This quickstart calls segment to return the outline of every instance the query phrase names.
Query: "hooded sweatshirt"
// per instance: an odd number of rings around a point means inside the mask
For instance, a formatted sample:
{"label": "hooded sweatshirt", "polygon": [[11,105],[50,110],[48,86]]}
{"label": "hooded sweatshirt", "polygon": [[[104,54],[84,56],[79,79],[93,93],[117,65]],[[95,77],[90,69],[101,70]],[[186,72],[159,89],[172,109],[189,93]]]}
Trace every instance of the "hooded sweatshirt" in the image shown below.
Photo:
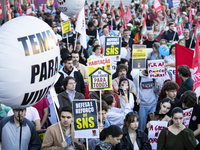
{"label": "hooded sweatshirt", "polygon": [[155,85],[155,80],[151,78],[147,77],[149,76],[144,76],[141,71],[139,74],[140,78],[141,77],[139,89],[140,106],[145,107],[151,107],[156,106],[157,102],[156,94],[159,90],[159,87]]}

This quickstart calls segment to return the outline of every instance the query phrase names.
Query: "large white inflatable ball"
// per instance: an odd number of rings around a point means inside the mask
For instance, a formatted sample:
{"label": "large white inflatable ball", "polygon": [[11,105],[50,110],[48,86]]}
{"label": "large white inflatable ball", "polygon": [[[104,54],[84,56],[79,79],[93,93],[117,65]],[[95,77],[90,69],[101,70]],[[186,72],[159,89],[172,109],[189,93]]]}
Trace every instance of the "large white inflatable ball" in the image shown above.
{"label": "large white inflatable ball", "polygon": [[62,13],[70,17],[71,17],[77,14],[81,11],[84,6],[85,2],[85,0],[57,0],[57,3],[59,8]]}
{"label": "large white inflatable ball", "polygon": [[33,105],[42,99],[48,92],[48,91],[54,82],[59,68],[59,47],[57,39],[53,31],[48,24],[35,17],[27,16],[23,16],[11,20],[4,24],[0,29],[0,102],[4,104],[13,108],[22,108]]}

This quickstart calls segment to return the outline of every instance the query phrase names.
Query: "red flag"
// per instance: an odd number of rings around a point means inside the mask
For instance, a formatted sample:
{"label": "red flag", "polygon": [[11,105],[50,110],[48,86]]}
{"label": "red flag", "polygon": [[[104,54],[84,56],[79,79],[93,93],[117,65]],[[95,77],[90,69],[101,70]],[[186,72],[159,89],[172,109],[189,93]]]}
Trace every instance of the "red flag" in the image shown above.
{"label": "red flag", "polygon": [[146,22],[146,18],[143,23],[143,25],[141,31],[141,36],[142,36],[147,39],[148,39],[147,31]]}
{"label": "red flag", "polygon": [[193,91],[200,86],[200,57],[199,42],[199,38],[197,38],[196,41],[195,49],[193,59],[192,67],[194,71],[194,76],[193,87]]}
{"label": "red flag", "polygon": [[146,14],[145,3],[143,3],[143,8],[142,13],[143,17],[144,15],[145,21],[147,16]]}
{"label": "red flag", "polygon": [[11,12],[9,0],[6,0],[7,10],[7,14],[8,20],[9,20],[13,19],[11,17]]}
{"label": "red flag", "polygon": [[101,9],[104,10],[106,5],[106,0],[104,0],[102,6],[101,4]]}
{"label": "red flag", "polygon": [[108,10],[110,10],[110,0],[108,0]]}
{"label": "red flag", "polygon": [[183,32],[183,20],[181,16],[180,15],[180,9],[178,9],[176,13],[175,20],[175,26],[177,29],[178,35],[181,35]]}
{"label": "red flag", "polygon": [[192,63],[194,51],[186,47],[180,45],[176,43],[175,46],[175,52],[176,58],[175,56],[176,62],[176,82],[180,87],[181,80],[178,75],[178,66],[182,65],[186,65],[190,67],[188,68],[192,68]]}
{"label": "red flag", "polygon": [[122,1],[120,0],[120,16],[122,19],[122,24],[124,29],[127,29],[125,17],[125,13],[123,7]]}
{"label": "red flag", "polygon": [[127,16],[126,21],[127,25],[132,18],[131,13],[131,11],[128,5],[127,10]]}
{"label": "red flag", "polygon": [[114,12],[114,8],[112,6],[111,15],[112,19],[113,18]]}
{"label": "red flag", "polygon": [[19,0],[17,0],[18,6],[18,10],[21,17],[22,15],[22,10]]}
{"label": "red flag", "polygon": [[77,20],[78,14],[75,14],[77,15],[73,18],[73,22],[75,22],[76,18]]}
{"label": "red flag", "polygon": [[27,0],[27,5],[26,12],[27,16],[31,16],[32,10],[32,9],[30,5],[30,0]]}
{"label": "red flag", "polygon": [[164,10],[162,5],[161,4],[160,0],[154,0],[154,6],[153,6],[155,10],[156,13],[160,11],[163,11]]}
{"label": "red flag", "polygon": [[2,8],[1,4],[1,0],[0,2],[0,18],[3,18]]}

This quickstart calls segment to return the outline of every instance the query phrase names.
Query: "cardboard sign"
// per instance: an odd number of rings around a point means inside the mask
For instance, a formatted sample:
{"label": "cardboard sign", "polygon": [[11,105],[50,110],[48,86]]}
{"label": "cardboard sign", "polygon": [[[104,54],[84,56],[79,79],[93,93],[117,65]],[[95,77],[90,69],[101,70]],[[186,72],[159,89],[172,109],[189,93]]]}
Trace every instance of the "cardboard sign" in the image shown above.
{"label": "cardboard sign", "polygon": [[172,3],[173,1],[173,6],[174,8],[178,8],[180,5],[180,0],[173,0]]}
{"label": "cardboard sign", "polygon": [[150,143],[152,147],[152,149],[157,149],[157,141],[160,133],[162,129],[167,127],[168,122],[166,121],[150,121],[151,127],[149,128],[148,137]]}
{"label": "cardboard sign", "polygon": [[121,45],[121,37],[105,37],[105,41],[104,52],[104,56],[114,57],[112,58],[114,58],[114,61],[120,61]]}
{"label": "cardboard sign", "polygon": [[62,32],[63,38],[67,38],[69,34],[70,36],[71,32],[71,28],[70,21],[66,21],[62,23]]}
{"label": "cardboard sign", "polygon": [[[190,109],[183,110],[184,114],[183,122],[186,128],[188,128],[190,123],[191,115],[192,117],[193,108],[188,108]],[[195,117],[195,116],[194,115],[194,117]]]}
{"label": "cardboard sign", "polygon": [[132,58],[132,67],[133,69],[137,69],[140,68],[138,69],[146,68],[146,45],[133,45]]}
{"label": "cardboard sign", "polygon": [[74,120],[73,122],[74,124],[75,138],[99,138],[98,121],[96,101],[94,100],[76,100],[72,101],[73,112],[73,116]]}
{"label": "cardboard sign", "polygon": [[148,77],[151,78],[157,78],[164,77],[165,75],[165,71],[164,60],[149,60],[148,63]]}
{"label": "cardboard sign", "polygon": [[88,65],[89,83],[89,91],[107,90],[112,90],[112,82],[111,69],[112,71],[111,63],[111,59],[109,58],[102,58],[100,59],[88,59]]}

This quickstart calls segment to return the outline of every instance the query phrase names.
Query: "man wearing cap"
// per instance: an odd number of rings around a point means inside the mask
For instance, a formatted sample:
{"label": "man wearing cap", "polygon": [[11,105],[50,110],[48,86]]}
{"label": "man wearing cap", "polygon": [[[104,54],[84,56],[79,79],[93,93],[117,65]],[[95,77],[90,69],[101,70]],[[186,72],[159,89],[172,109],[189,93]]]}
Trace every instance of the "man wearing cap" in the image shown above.
{"label": "man wearing cap", "polygon": [[75,49],[79,54],[79,59],[80,57],[79,61],[80,63],[85,65],[86,67],[87,60],[89,57],[87,50],[83,48],[83,47],[80,42],[80,39],[77,39],[76,44],[76,48]]}
{"label": "man wearing cap", "polygon": [[40,148],[40,146],[36,131],[34,124],[32,122],[25,118],[26,110],[25,108],[21,109],[14,108],[13,111],[14,115],[7,117],[1,120],[0,125],[0,135],[1,149],[4,150],[12,150],[16,149],[25,150],[31,149],[29,150],[39,150]]}
{"label": "man wearing cap", "polygon": [[94,29],[94,25],[92,21],[91,20],[88,24],[88,29],[86,29],[86,33],[89,37],[89,42],[88,43],[91,47],[92,43],[93,39],[95,39],[97,36],[97,30]]}
{"label": "man wearing cap", "polygon": [[84,94],[85,94],[85,86],[82,74],[80,72],[77,68],[73,66],[73,63],[72,56],[70,56],[66,53],[65,52],[62,56],[62,60],[61,63],[63,66],[59,72],[60,76],[61,75],[57,82],[56,81],[55,87],[54,85],[57,94],[58,94],[64,91],[64,86],[63,88],[62,83],[63,79],[67,77],[67,76],[71,76],[75,78],[77,83],[76,86],[76,91],[81,93]]}
{"label": "man wearing cap", "polygon": [[143,45],[146,45],[146,48],[152,48],[152,44],[155,42],[159,42],[155,40],[154,41],[154,36],[153,32],[149,32],[148,35],[148,39],[143,42]]}
{"label": "man wearing cap", "polygon": [[124,29],[123,33],[124,35],[124,37],[122,37],[122,42],[127,42],[128,44],[129,50],[133,51],[132,50],[132,46],[134,43],[133,39],[131,38],[129,38],[129,30],[128,29]]}
{"label": "man wearing cap", "polygon": [[179,39],[178,34],[175,30],[174,32],[174,23],[169,23],[169,30],[164,32],[161,37],[161,39],[166,39],[168,42],[173,43],[174,41],[178,41]]}

